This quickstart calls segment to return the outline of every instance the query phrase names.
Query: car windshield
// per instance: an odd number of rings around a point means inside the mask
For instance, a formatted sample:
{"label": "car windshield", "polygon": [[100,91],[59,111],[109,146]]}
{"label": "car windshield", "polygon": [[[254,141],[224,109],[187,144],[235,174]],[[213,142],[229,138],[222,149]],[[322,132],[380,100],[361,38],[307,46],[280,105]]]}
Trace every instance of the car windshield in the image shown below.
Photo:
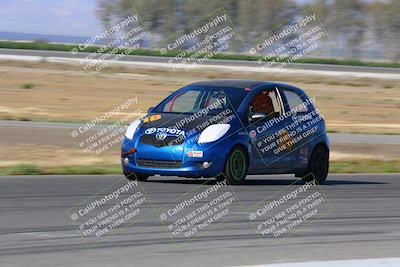
{"label": "car windshield", "polygon": [[191,86],[193,87],[186,87],[171,95],[154,108],[152,112],[167,113],[189,113],[191,114],[205,111],[207,114],[214,115],[224,110],[231,109],[232,111],[236,111],[241,102],[248,92],[247,90],[238,88],[205,87]]}

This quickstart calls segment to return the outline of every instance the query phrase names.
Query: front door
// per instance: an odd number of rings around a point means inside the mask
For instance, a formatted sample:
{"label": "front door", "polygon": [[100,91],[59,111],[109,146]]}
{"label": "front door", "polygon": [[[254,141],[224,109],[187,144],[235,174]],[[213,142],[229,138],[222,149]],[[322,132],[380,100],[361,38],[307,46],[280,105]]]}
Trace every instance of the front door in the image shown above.
{"label": "front door", "polygon": [[289,168],[292,161],[292,153],[290,153],[291,148],[289,143],[290,139],[286,128],[290,118],[285,117],[284,114],[283,103],[278,88],[269,88],[264,90],[263,90],[254,96],[249,106],[248,125],[247,129],[252,143],[253,165],[256,167],[257,171],[270,172],[274,172]]}

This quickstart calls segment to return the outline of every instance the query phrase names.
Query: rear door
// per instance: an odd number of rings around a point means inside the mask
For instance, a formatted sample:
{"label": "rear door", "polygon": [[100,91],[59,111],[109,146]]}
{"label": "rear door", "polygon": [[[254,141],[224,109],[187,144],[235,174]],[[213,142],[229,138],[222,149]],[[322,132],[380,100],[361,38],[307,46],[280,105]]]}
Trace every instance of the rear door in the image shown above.
{"label": "rear door", "polygon": [[304,93],[288,88],[283,88],[281,92],[283,99],[286,112],[290,112],[292,114],[289,118],[287,128],[290,134],[291,144],[291,150],[294,166],[292,166],[297,168],[306,166],[311,150],[311,142],[317,137],[321,130],[320,124],[322,119],[313,106],[313,99],[309,99]]}

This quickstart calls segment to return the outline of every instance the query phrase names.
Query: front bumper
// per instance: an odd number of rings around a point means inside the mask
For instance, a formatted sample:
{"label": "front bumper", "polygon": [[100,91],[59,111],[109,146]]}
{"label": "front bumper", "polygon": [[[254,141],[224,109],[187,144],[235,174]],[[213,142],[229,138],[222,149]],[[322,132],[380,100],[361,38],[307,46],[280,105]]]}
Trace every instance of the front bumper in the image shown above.
{"label": "front bumper", "polygon": [[[122,167],[125,172],[132,172],[140,174],[144,174],[152,176],[156,175],[169,176],[192,177],[196,178],[205,177],[214,177],[222,172],[220,165],[224,166],[224,163],[216,161],[206,160],[195,161],[177,162],[181,166],[177,168],[173,168],[169,167],[168,168],[156,167],[146,167],[140,166],[136,163],[134,159],[128,158],[129,162],[125,164],[125,158],[122,156],[121,161]],[[211,163],[209,167],[205,168],[202,163],[206,161]]]}
{"label": "front bumper", "polygon": [[[190,149],[184,149],[183,153],[183,157],[173,159],[167,154],[158,153],[153,146],[148,149],[152,151],[153,157],[151,157],[146,153],[139,156],[135,153],[128,156],[121,156],[121,162],[123,171],[127,173],[134,172],[132,173],[143,174],[152,176],[156,175],[167,176],[175,176],[196,178],[205,177],[214,177],[220,174],[225,169],[225,161],[227,156],[226,145],[225,146],[210,144],[208,145],[202,145],[203,157],[199,158],[187,157],[186,154]],[[122,155],[134,147],[135,143],[134,141],[125,139],[122,144]],[[209,166],[205,167],[202,163],[208,162]],[[160,147],[160,153],[162,150]]]}

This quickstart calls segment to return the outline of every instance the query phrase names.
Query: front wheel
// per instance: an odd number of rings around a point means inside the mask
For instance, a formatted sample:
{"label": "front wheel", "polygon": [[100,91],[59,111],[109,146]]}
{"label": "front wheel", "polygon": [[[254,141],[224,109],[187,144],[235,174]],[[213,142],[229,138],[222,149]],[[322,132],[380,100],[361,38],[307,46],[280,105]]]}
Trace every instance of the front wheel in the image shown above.
{"label": "front wheel", "polygon": [[313,150],[309,164],[307,170],[303,179],[306,182],[310,181],[315,180],[320,184],[324,183],[327,177],[329,168],[329,151],[326,147],[319,145]]}
{"label": "front wheel", "polygon": [[149,175],[139,174],[135,174],[137,173],[123,171],[124,175],[128,180],[132,180],[145,181],[149,178]]}
{"label": "front wheel", "polygon": [[235,185],[243,184],[245,180],[247,174],[248,166],[248,161],[247,154],[244,148],[240,146],[237,146],[233,148],[229,154],[226,164],[224,172],[225,177],[228,184]]}

